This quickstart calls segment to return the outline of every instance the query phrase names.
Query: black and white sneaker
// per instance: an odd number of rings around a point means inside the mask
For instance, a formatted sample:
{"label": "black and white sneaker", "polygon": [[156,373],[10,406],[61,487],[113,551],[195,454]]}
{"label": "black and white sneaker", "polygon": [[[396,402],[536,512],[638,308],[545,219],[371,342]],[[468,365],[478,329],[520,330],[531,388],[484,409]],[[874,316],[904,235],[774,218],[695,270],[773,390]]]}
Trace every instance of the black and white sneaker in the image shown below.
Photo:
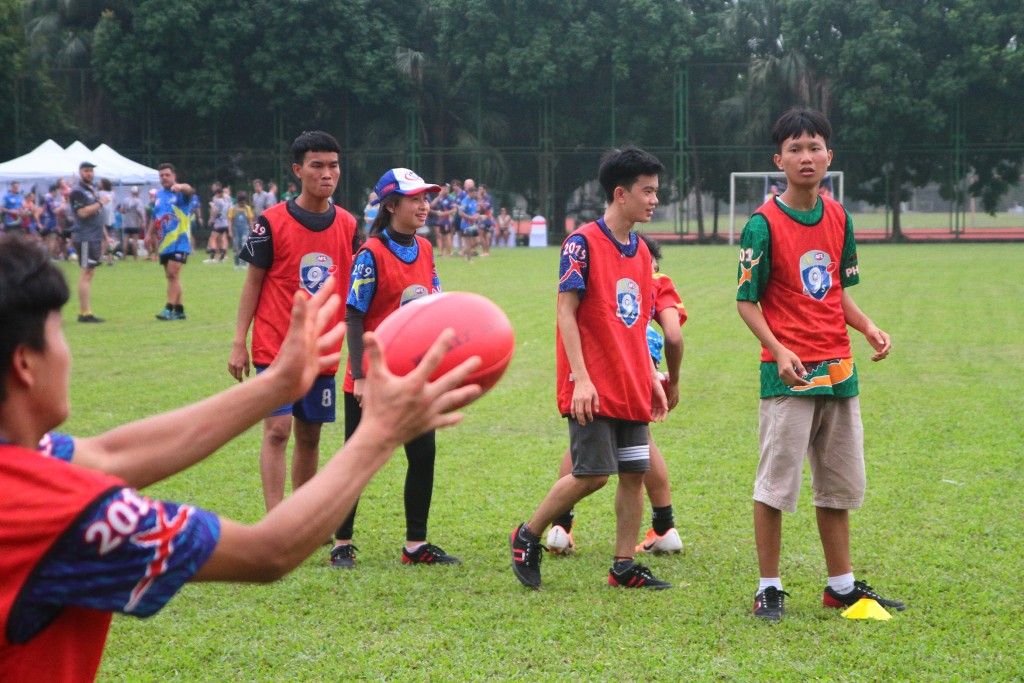
{"label": "black and white sneaker", "polygon": [[753,612],[754,616],[767,621],[781,621],[781,617],[785,614],[784,600],[788,593],[773,586],[769,586],[755,594],[754,608]]}
{"label": "black and white sneaker", "polygon": [[511,532],[510,542],[512,557],[512,570],[517,579],[526,587],[537,590],[541,589],[541,578],[540,565],[542,557],[541,552],[545,548],[540,542],[540,538],[528,530],[526,523],[522,523]]}
{"label": "black and white sneaker", "polygon": [[884,607],[902,611],[906,610],[906,605],[902,602],[884,598],[877,593],[863,581],[855,581],[853,590],[845,594],[839,594],[830,587],[826,586],[823,595],[823,605],[832,608],[845,608],[851,606],[863,598],[874,600]]}
{"label": "black and white sneaker", "polygon": [[403,545],[402,554],[402,562],[405,564],[432,564],[455,565],[461,564],[461,560],[457,557],[449,555],[442,549],[434,544],[426,543],[419,548],[411,553]]}
{"label": "black and white sneaker", "polygon": [[330,567],[337,569],[354,569],[356,565],[355,556],[356,547],[352,544],[342,544],[334,547],[330,552]]}

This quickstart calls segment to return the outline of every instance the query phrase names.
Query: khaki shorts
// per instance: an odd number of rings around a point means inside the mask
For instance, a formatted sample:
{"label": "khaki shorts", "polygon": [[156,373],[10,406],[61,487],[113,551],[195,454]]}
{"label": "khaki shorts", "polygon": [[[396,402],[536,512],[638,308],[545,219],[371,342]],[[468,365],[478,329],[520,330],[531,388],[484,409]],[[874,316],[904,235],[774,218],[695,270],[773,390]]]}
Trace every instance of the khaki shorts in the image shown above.
{"label": "khaki shorts", "polygon": [[858,398],[806,397],[781,396],[760,399],[760,458],[754,488],[754,500],[784,511],[796,511],[801,484],[803,461],[806,456],[812,472],[813,504],[817,507],[836,509],[856,509],[862,505],[866,486],[863,446],[863,431]]}

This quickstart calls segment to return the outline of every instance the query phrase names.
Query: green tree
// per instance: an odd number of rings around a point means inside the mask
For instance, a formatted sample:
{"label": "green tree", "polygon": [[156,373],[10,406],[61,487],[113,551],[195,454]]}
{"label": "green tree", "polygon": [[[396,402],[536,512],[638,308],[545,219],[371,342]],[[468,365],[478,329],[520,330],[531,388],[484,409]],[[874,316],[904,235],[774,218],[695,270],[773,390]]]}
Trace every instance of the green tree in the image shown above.
{"label": "green tree", "polygon": [[947,196],[953,196],[965,184],[970,164],[976,179],[970,191],[981,195],[989,207],[1019,174],[1020,150],[1007,154],[973,153],[963,166],[949,152],[959,132],[967,130],[976,143],[994,143],[1014,128],[1003,111],[989,117],[989,109],[966,114],[966,125],[960,125],[955,113],[965,110],[971,96],[994,97],[1012,111],[1012,102],[1020,102],[1021,64],[1014,38],[1024,19],[1019,2],[973,2],[923,3],[910,0],[883,3],[878,0],[854,0],[850,2],[813,2],[802,0],[805,18],[820,34],[834,35],[833,49],[822,54],[834,78],[835,116],[843,168],[860,180],[847,188],[847,195],[892,207],[892,239],[901,240],[901,203],[908,198],[910,188],[943,182]]}

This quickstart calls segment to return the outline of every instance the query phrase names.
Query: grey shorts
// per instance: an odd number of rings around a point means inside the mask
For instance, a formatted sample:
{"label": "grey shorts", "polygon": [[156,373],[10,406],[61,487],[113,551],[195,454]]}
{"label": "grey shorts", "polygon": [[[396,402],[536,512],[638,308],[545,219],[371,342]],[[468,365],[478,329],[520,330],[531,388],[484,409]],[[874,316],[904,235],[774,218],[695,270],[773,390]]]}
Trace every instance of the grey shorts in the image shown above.
{"label": "grey shorts", "polygon": [[73,246],[78,256],[78,261],[80,266],[85,269],[94,269],[101,263],[104,252],[101,240],[89,240],[87,241],[73,241]]}
{"label": "grey shorts", "polygon": [[576,476],[590,476],[611,475],[623,472],[647,472],[650,468],[649,428],[647,424],[597,416],[593,421],[581,426],[577,420],[568,417],[571,456],[573,465],[572,474]]}
{"label": "grey shorts", "polygon": [[863,446],[863,432],[858,397],[844,398],[779,396],[760,400],[760,456],[754,488],[754,500],[784,511],[796,511],[801,484],[803,461],[807,458],[812,471],[813,504],[817,507],[836,509],[854,509],[862,506],[866,485]]}

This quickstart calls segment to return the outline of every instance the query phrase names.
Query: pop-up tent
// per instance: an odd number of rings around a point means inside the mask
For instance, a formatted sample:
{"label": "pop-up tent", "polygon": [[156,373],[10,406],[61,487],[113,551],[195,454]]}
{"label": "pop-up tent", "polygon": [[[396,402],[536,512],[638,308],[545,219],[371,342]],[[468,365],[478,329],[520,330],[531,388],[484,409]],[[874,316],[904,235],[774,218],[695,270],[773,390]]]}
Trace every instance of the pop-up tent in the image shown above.
{"label": "pop-up tent", "polygon": [[129,185],[155,185],[159,183],[159,171],[125,157],[104,143],[94,149],[90,160],[97,165],[97,174],[103,177],[108,177],[114,182]]}
{"label": "pop-up tent", "polygon": [[61,146],[52,140],[48,139],[32,151],[24,155],[0,164],[0,182],[7,183],[14,181],[47,181],[54,182],[61,177],[70,177],[76,175],[79,162],[69,156]]}

